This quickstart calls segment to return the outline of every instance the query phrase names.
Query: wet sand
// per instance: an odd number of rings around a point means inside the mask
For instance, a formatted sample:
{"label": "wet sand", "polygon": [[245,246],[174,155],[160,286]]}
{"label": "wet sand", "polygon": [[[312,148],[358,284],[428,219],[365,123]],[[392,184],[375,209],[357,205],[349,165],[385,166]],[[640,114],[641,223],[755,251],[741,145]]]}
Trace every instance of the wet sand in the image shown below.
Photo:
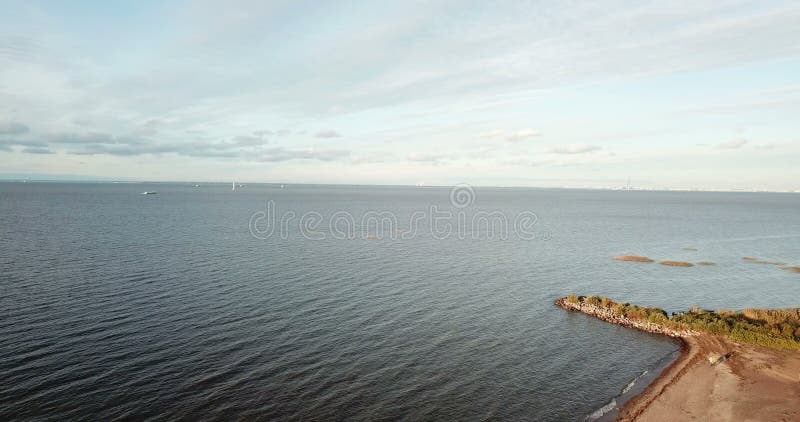
{"label": "wet sand", "polygon": [[[681,356],[656,379],[644,392],[627,403],[620,411],[618,421],[674,421],[683,420],[718,421],[800,421],[800,353],[796,352],[770,349],[758,346],[734,343],[724,338],[701,334],[682,338],[683,344]],[[730,358],[713,366],[707,357],[724,355],[731,352]]]}

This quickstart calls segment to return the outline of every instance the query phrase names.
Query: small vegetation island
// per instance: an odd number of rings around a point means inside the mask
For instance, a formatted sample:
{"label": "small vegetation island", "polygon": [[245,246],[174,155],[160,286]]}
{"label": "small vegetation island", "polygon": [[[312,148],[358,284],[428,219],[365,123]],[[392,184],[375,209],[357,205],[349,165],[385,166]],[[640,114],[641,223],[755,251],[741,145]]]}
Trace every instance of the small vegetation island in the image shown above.
{"label": "small vegetation island", "polygon": [[661,261],[660,264],[663,265],[667,266],[684,267],[692,267],[694,264],[688,262],[678,261]]}
{"label": "small vegetation island", "polygon": [[[745,256],[741,260],[746,263],[770,265],[779,267],[785,270],[797,273],[800,273],[800,266],[787,265],[787,264],[783,262],[764,259],[749,256]],[[699,261],[695,263],[683,261],[669,260],[658,261],[658,264],[671,267],[692,267],[696,265],[703,266],[716,266],[717,264],[712,261]],[[656,262],[654,259],[644,256],[634,255],[621,255],[612,257],[613,260],[622,261],[644,263],[651,263]],[[682,248],[685,250],[694,251],[698,250],[695,248]]]}
{"label": "small vegetation island", "polygon": [[646,307],[616,302],[606,297],[569,295],[556,301],[557,305],[569,310],[579,311],[609,322],[646,331],[678,337],[694,336],[704,334],[725,337],[735,342],[751,344],[777,349],[794,350],[800,351],[800,308],[780,309],[746,309],[742,311],[720,310],[715,311],[692,308],[686,312],[674,313],[671,317],[662,308]]}
{"label": "small vegetation island", "polygon": [[642,256],[630,255],[624,255],[622,256],[616,256],[612,258],[615,260],[621,261],[638,262],[645,262],[647,263],[654,262],[654,260],[650,258]]}

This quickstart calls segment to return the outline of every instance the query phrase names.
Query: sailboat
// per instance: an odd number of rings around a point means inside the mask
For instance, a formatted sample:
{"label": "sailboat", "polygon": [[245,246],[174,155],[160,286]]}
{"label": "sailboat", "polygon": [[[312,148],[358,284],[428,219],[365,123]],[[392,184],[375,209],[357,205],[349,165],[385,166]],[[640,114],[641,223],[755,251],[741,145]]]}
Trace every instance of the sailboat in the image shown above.
{"label": "sailboat", "polygon": [[236,184],[234,180],[232,183],[232,191],[235,191],[236,189]]}

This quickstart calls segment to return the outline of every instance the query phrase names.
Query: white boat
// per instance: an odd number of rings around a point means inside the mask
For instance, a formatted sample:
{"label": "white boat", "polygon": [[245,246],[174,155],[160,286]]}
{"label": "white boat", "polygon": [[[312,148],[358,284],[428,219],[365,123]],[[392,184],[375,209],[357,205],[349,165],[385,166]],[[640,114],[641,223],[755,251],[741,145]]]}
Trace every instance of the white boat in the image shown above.
{"label": "white boat", "polygon": [[140,193],[143,195],[150,195],[157,194],[157,192],[153,191],[147,191]]}
{"label": "white boat", "polygon": [[234,180],[232,183],[232,191],[235,191],[236,189],[236,184]]}

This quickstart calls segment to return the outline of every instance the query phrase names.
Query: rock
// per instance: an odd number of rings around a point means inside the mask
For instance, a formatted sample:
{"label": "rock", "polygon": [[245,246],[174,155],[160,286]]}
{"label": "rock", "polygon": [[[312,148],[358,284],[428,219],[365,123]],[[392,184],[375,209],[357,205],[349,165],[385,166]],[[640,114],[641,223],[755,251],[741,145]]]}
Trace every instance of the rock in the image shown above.
{"label": "rock", "polygon": [[673,337],[682,337],[695,335],[699,334],[691,330],[669,328],[662,325],[639,319],[633,319],[614,314],[611,309],[606,308],[590,304],[583,301],[583,295],[578,303],[569,302],[564,298],[558,299],[555,304],[565,309],[584,313],[610,323],[654,333],[666,335]]}

